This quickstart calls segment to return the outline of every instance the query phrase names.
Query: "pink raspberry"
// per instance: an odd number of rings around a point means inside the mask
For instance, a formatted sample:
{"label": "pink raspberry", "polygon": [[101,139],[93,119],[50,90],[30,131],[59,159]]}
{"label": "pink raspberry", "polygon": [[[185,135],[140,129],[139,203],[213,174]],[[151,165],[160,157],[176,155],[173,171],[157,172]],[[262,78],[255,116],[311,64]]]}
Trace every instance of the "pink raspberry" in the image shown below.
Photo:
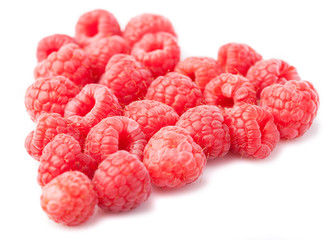
{"label": "pink raspberry", "polygon": [[117,98],[110,89],[105,86],[98,84],[87,84],[67,105],[64,112],[64,116],[70,120],[73,124],[73,126],[80,130],[83,135],[87,135],[90,129],[98,123],[103,119],[107,117],[118,115],[122,115],[122,109],[118,102]]}
{"label": "pink raspberry", "polygon": [[151,183],[149,174],[141,161],[136,156],[125,151],[117,151],[117,152],[109,155],[99,166],[94,176],[93,181],[94,187],[98,197],[98,205],[103,209],[107,211],[118,212],[127,211],[135,208],[147,200],[151,192]]}
{"label": "pink raspberry", "polygon": [[235,104],[240,102],[244,102],[252,104],[256,104],[257,99],[256,98],[256,93],[253,85],[249,81],[248,79],[242,76],[228,73],[224,73],[211,80],[206,86],[203,95],[206,104],[215,105],[224,108],[231,107]]}
{"label": "pink raspberry", "polygon": [[92,71],[90,67],[91,63],[89,58],[84,52],[78,45],[73,43],[70,43],[63,46],[57,51],[52,52],[48,57],[37,65],[34,71],[34,75],[36,79],[42,77],[47,77],[60,75],[66,77],[76,84],[82,86],[93,81]]}
{"label": "pink raspberry", "polygon": [[49,218],[58,223],[70,226],[73,226],[81,224],[87,221],[93,214],[97,201],[97,197],[90,179],[82,173],[78,171],[70,171],[59,175],[42,188],[41,203],[41,208],[45,211]]}
{"label": "pink raspberry", "polygon": [[218,52],[218,62],[221,68],[221,71],[226,73],[239,74],[245,76],[249,68],[256,62],[262,59],[262,56],[260,55],[253,49],[249,46],[245,44],[233,43],[228,43],[228,44],[221,46]]}
{"label": "pink raspberry", "polygon": [[297,81],[293,80],[287,82],[282,85],[280,84],[276,84],[266,87],[261,93],[260,106],[273,114],[277,126],[281,136],[281,138],[288,139],[293,139],[302,136],[310,127],[315,117],[316,117],[319,106],[319,97],[317,92],[309,81]]}
{"label": "pink raspberry", "polygon": [[173,71],[175,66],[179,62],[180,58],[180,48],[175,37],[169,33],[163,32],[159,32],[157,33],[149,33],[144,35],[139,42],[136,43],[133,47],[131,53],[137,60],[141,62],[153,73],[154,77],[164,75],[168,72]]}
{"label": "pink raspberry", "polygon": [[287,63],[281,60],[277,59],[272,59],[268,60],[263,60],[259,61],[252,66],[247,73],[246,76],[249,80],[255,87],[259,96],[262,89],[273,84],[278,83],[283,84],[289,80],[300,80],[300,78],[295,68],[296,67],[291,66]]}
{"label": "pink raspberry", "polygon": [[272,114],[258,106],[245,103],[238,103],[232,108],[227,108],[224,116],[225,118],[225,123],[229,128],[231,140],[231,150],[244,156],[261,159],[266,158],[276,146],[279,140],[279,133],[275,124]]}
{"label": "pink raspberry", "polygon": [[105,72],[105,68],[109,60],[113,55],[121,53],[130,53],[130,48],[128,44],[122,37],[118,36],[112,36],[110,37],[106,37],[99,39],[95,40],[90,44],[86,46],[84,50],[91,60],[91,66],[93,70],[94,77],[97,81],[104,72]]}
{"label": "pink raspberry", "polygon": [[203,149],[206,156],[212,158],[220,157],[226,155],[229,150],[230,146],[230,137],[228,127],[224,122],[224,119],[219,108],[215,106],[207,105],[202,105],[190,109],[183,113],[176,124],[178,126],[187,130],[196,143],[200,145]]}
{"label": "pink raspberry", "polygon": [[152,83],[148,89],[147,93],[145,98],[149,100],[155,100],[166,104],[174,108],[175,111],[180,115],[188,109],[196,106],[201,104],[202,100],[202,93],[196,84],[192,82],[190,78],[184,75],[174,72],[170,72],[164,76],[160,76],[155,80]]}
{"label": "pink raspberry", "polygon": [[85,143],[84,153],[88,154],[98,161],[98,163],[102,162],[107,156],[120,150],[125,150],[131,153],[136,155],[140,159],[142,159],[143,150],[146,144],[145,136],[137,122],[129,118],[121,116],[116,116],[110,117],[104,119],[92,128],[88,134]]}
{"label": "pink raspberry", "polygon": [[220,67],[217,62],[217,61],[211,58],[207,57],[189,57],[184,60],[178,63],[176,66],[174,71],[180,73],[189,77],[197,84],[202,91],[203,91],[208,82],[210,81],[221,73]]}
{"label": "pink raspberry", "polygon": [[149,33],[166,32],[171,34],[176,37],[176,34],[172,25],[170,21],[166,18],[160,15],[146,13],[146,14],[139,15],[131,19],[127,24],[123,33],[124,38],[129,42],[131,46],[132,46],[142,38],[145,34]]}
{"label": "pink raspberry", "polygon": [[38,171],[38,182],[42,187],[59,175],[65,172],[75,170],[81,171],[85,174],[90,178],[92,178],[97,167],[97,162],[92,158],[88,155],[82,153],[81,147],[78,141],[71,136],[66,134],[58,134],[52,141],[47,144],[43,150],[42,154],[40,158],[40,163]]}
{"label": "pink raspberry", "polygon": [[57,51],[63,46],[66,44],[71,43],[76,43],[74,39],[71,37],[67,35],[61,34],[53,34],[55,35],[48,36],[44,38],[38,43],[37,52],[36,54],[38,62],[40,62],[46,59],[52,52],[56,52]]}
{"label": "pink raspberry", "polygon": [[114,35],[121,35],[120,25],[113,14],[105,10],[98,9],[86,13],[81,16],[78,21],[76,25],[75,32],[75,38],[80,45],[85,46],[96,40],[104,37],[108,37]]}
{"label": "pink raspberry", "polygon": [[33,84],[29,86],[26,92],[25,99],[25,104],[27,111],[34,122],[36,122],[40,114],[45,113],[58,113],[63,116],[65,107],[69,100],[79,93],[79,88],[72,82],[68,79],[62,76],[52,76],[54,77],[41,78],[37,79]]}
{"label": "pink raspberry", "polygon": [[151,137],[144,151],[144,157],[143,161],[150,175],[152,183],[157,187],[168,188],[177,188],[196,181],[202,174],[206,162],[206,158],[201,147],[196,143],[194,141],[187,131],[180,127],[176,126],[168,126],[161,129]]}
{"label": "pink raspberry", "polygon": [[39,160],[40,157],[44,148],[49,142],[53,140],[56,135],[60,133],[64,133],[70,135],[80,142],[80,131],[73,127],[70,121],[64,118],[60,114],[54,113],[44,113],[39,116],[37,123],[36,129],[27,136],[25,143],[25,147],[27,151],[31,156],[37,160]]}
{"label": "pink raspberry", "polygon": [[118,99],[120,103],[124,105],[128,104],[133,101],[144,97],[148,87],[153,80],[152,74],[143,64],[139,62],[133,57],[128,55],[119,54],[113,56],[108,63],[106,68],[106,72],[100,79],[99,83],[108,87],[112,90]]}
{"label": "pink raspberry", "polygon": [[163,127],[170,125],[174,125],[179,118],[179,116],[172,107],[157,101],[147,100],[137,101],[133,102],[126,106],[124,110],[124,116],[128,117],[136,121],[140,126],[146,137],[146,140],[149,140],[157,131]]}

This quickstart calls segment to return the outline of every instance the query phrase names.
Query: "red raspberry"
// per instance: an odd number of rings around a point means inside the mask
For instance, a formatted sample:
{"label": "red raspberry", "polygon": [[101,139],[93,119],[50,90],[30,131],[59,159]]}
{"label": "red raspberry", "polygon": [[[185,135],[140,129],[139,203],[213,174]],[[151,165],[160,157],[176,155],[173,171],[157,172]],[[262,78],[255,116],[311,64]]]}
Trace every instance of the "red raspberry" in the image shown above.
{"label": "red raspberry", "polygon": [[221,68],[222,72],[237,74],[245,75],[250,67],[256,62],[262,59],[262,56],[260,55],[253,49],[249,46],[245,44],[233,43],[228,43],[228,44],[221,46],[218,52],[218,62]]}
{"label": "red raspberry", "polygon": [[275,84],[265,88],[261,93],[260,106],[273,114],[274,118],[281,136],[281,138],[288,139],[293,139],[303,135],[310,127],[313,121],[316,116],[319,105],[319,98],[318,94],[311,83],[307,81],[297,81],[293,80],[287,82],[283,85],[279,84]]}
{"label": "red raspberry", "polygon": [[261,159],[266,158],[276,146],[279,140],[279,133],[275,124],[272,114],[258,106],[245,103],[238,103],[232,108],[226,109],[225,122],[229,128],[231,140],[231,150],[235,151],[244,156]]}
{"label": "red raspberry", "polygon": [[131,209],[135,208],[148,199],[151,192],[151,183],[149,174],[141,161],[136,156],[125,151],[119,151],[109,155],[99,166],[94,176],[93,181],[94,187],[98,197],[98,205],[103,209],[107,211],[118,212],[131,210]]}
{"label": "red raspberry", "polygon": [[64,112],[64,116],[73,122],[73,126],[80,130],[83,135],[87,135],[90,129],[98,123],[104,118],[117,115],[121,115],[122,109],[118,102],[117,98],[110,89],[105,86],[98,84],[86,84],[77,96],[71,100],[67,105]]}
{"label": "red raspberry", "polygon": [[248,80],[248,79],[242,76],[228,73],[224,73],[211,80],[206,86],[203,95],[206,104],[215,105],[224,108],[231,107],[235,104],[240,102],[244,102],[252,104],[256,104],[256,93],[254,87]]}
{"label": "red raspberry", "polygon": [[154,34],[150,33],[144,35],[139,42],[136,43],[133,47],[131,53],[137,60],[141,62],[147,67],[148,67],[155,77],[162,75],[164,75],[168,72],[173,70],[176,65],[180,60],[180,48],[175,37],[168,33],[163,32],[159,32]]}
{"label": "red raspberry", "polygon": [[49,218],[58,223],[70,226],[78,225],[88,220],[93,214],[97,201],[97,197],[90,179],[82,173],[78,171],[70,171],[62,174],[55,178],[42,189],[41,202],[42,209],[45,211]]}
{"label": "red raspberry", "polygon": [[46,59],[52,52],[57,51],[63,46],[66,44],[71,43],[76,43],[74,39],[71,37],[67,35],[61,34],[55,34],[44,38],[38,43],[37,52],[36,54],[38,62],[40,62]]}
{"label": "red raspberry", "polygon": [[56,113],[44,113],[39,116],[37,123],[36,129],[27,136],[25,143],[25,147],[27,151],[31,156],[37,160],[39,160],[40,157],[44,148],[49,142],[53,140],[56,135],[60,133],[65,133],[72,136],[77,140],[80,141],[80,133],[77,129],[73,127],[70,121],[64,118],[60,115]]}
{"label": "red raspberry", "polygon": [[219,108],[215,106],[207,105],[202,105],[190,109],[183,113],[175,125],[183,128],[187,130],[196,143],[200,145],[203,149],[206,156],[212,158],[220,157],[226,155],[229,150],[230,146],[230,137],[228,127],[224,122],[224,119]]}
{"label": "red raspberry", "polygon": [[68,79],[62,76],[52,76],[54,77],[42,78],[38,79],[27,89],[25,97],[25,104],[27,111],[34,122],[36,122],[40,114],[47,112],[48,113],[58,113],[63,116],[65,107],[69,100],[79,93],[79,88],[72,82]]}
{"label": "red raspberry", "polygon": [[144,97],[148,87],[153,80],[152,74],[144,65],[137,61],[134,57],[127,55],[122,54],[118,54],[113,56],[108,63],[106,69],[106,73],[102,77],[99,82],[99,83],[111,88],[121,104],[125,105],[133,101]]}
{"label": "red raspberry", "polygon": [[207,83],[214,78],[220,74],[220,67],[217,62],[217,61],[211,58],[207,57],[189,57],[184,60],[178,63],[176,66],[174,71],[180,73],[189,77],[199,86],[199,88],[203,91]]}
{"label": "red raspberry", "polygon": [[206,158],[201,147],[196,143],[194,141],[187,131],[180,127],[176,126],[168,126],[161,129],[152,136],[144,150],[144,157],[143,161],[150,175],[153,184],[158,187],[169,188],[177,188],[193,182],[199,178],[203,171],[206,162]]}
{"label": "red raspberry", "polygon": [[113,14],[105,10],[98,9],[86,13],[81,16],[78,21],[76,25],[75,32],[75,38],[80,45],[85,46],[89,44],[97,39],[114,35],[121,35],[120,25]]}
{"label": "red raspberry", "polygon": [[91,63],[89,58],[84,52],[78,45],[73,43],[69,43],[61,47],[57,52],[53,52],[44,60],[37,65],[34,71],[35,78],[44,77],[54,76],[59,75],[66,77],[76,84],[79,85],[84,85],[93,81],[91,68],[90,67]]}
{"label": "red raspberry", "polygon": [[143,150],[146,144],[145,136],[140,127],[138,123],[131,119],[126,117],[120,116],[116,116],[110,117],[104,119],[92,128],[88,134],[85,143],[85,147],[84,152],[92,157],[100,163],[110,154],[117,152],[119,150],[125,150],[131,153],[136,155],[140,159],[142,159]]}
{"label": "red raspberry", "polygon": [[90,44],[85,47],[85,51],[88,56],[90,57],[91,61],[91,66],[93,70],[94,78],[97,79],[105,72],[105,68],[109,60],[113,55],[121,53],[127,53],[127,55],[130,51],[129,45],[127,43],[122,37],[118,36],[112,36],[110,37],[105,37],[94,41]]}
{"label": "red raspberry", "polygon": [[47,144],[43,150],[38,171],[38,182],[42,187],[59,175],[65,172],[75,170],[81,171],[85,174],[90,178],[92,178],[97,167],[97,162],[92,158],[88,155],[82,153],[81,147],[78,141],[71,136],[66,134],[58,134],[52,141]]}
{"label": "red raspberry", "polygon": [[262,89],[273,84],[277,83],[284,84],[288,80],[300,80],[300,78],[295,68],[296,67],[291,66],[287,63],[281,60],[277,59],[272,59],[268,60],[263,60],[259,61],[252,66],[247,73],[246,76],[249,80],[255,87],[259,96]]}
{"label": "red raspberry", "polygon": [[170,72],[164,76],[160,76],[155,80],[152,83],[148,89],[147,93],[145,98],[149,100],[155,100],[166,104],[174,108],[175,111],[180,115],[188,109],[197,105],[200,105],[202,101],[202,93],[196,84],[192,82],[190,78],[184,75],[174,72]]}
{"label": "red raspberry", "polygon": [[171,34],[176,37],[176,34],[172,25],[170,21],[166,18],[160,15],[152,14],[143,14],[135,17],[130,20],[127,24],[123,33],[124,38],[128,41],[131,45],[132,46],[142,38],[145,34],[149,33],[166,32]]}
{"label": "red raspberry", "polygon": [[136,121],[140,126],[146,137],[146,140],[149,140],[157,131],[163,127],[170,125],[174,125],[179,118],[179,116],[172,107],[157,101],[147,100],[142,100],[140,101],[136,101],[131,103],[125,107],[124,112],[124,116],[128,117]]}

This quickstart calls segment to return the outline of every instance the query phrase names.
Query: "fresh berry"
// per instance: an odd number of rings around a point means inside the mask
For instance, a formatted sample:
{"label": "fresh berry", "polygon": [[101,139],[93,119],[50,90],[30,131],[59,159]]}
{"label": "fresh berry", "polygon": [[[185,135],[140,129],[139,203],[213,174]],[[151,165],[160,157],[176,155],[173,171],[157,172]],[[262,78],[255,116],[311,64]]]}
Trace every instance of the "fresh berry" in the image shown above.
{"label": "fresh berry", "polygon": [[64,112],[64,117],[68,118],[73,124],[73,126],[80,130],[83,135],[87,135],[90,129],[98,123],[103,119],[107,117],[118,115],[122,115],[122,109],[118,102],[117,98],[110,89],[105,86],[98,84],[87,84],[67,105]]}
{"label": "fresh berry", "polygon": [[259,95],[263,88],[277,83],[282,84],[289,80],[301,80],[296,70],[296,68],[281,60],[277,59],[271,59],[269,60],[263,60],[259,61],[252,66],[247,73],[246,76],[249,80],[255,87],[257,91],[258,95]]}
{"label": "fresh berry", "polygon": [[113,36],[109,37],[105,37],[94,41],[90,44],[86,46],[84,50],[91,60],[91,66],[93,70],[94,79],[98,80],[103,73],[105,72],[105,68],[109,60],[113,55],[121,53],[129,53],[130,51],[129,45],[127,43],[122,37],[118,36]]}
{"label": "fresh berry", "polygon": [[40,114],[47,112],[48,113],[58,113],[63,116],[65,107],[69,100],[79,93],[79,87],[65,77],[61,76],[54,76],[52,77],[40,78],[35,81],[32,85],[30,85],[26,92],[25,99],[25,104],[27,111],[34,122],[36,122]]}
{"label": "fresh berry", "polygon": [[170,125],[175,125],[175,124],[179,118],[179,116],[172,107],[160,102],[151,100],[142,100],[136,101],[131,103],[125,107],[124,112],[124,116],[128,117],[136,121],[140,126],[146,137],[146,140],[149,140],[151,136],[155,134],[160,128]]}
{"label": "fresh berry", "polygon": [[245,76],[249,68],[256,62],[262,59],[262,56],[249,46],[245,44],[233,43],[228,43],[228,44],[221,46],[218,52],[218,62],[221,68],[222,72],[226,73],[239,74]]}
{"label": "fresh berry", "polygon": [[67,35],[61,34],[53,34],[55,35],[48,36],[44,38],[38,43],[37,52],[36,54],[38,62],[40,62],[46,59],[52,52],[57,51],[63,46],[66,44],[71,43],[76,43],[76,41],[71,37]]}
{"label": "fresh berry", "polygon": [[34,71],[34,75],[36,79],[42,77],[56,76],[58,75],[66,77],[76,84],[79,85],[84,85],[93,81],[93,75],[90,67],[91,63],[89,57],[85,53],[78,45],[73,43],[70,43],[63,46],[57,51],[52,52],[48,57],[37,65]]}
{"label": "fresh berry", "polygon": [[217,61],[212,58],[206,57],[189,57],[184,60],[178,63],[176,66],[174,71],[180,73],[189,77],[197,84],[202,91],[203,91],[207,83],[214,78],[220,74],[220,67],[217,62]]}
{"label": "fresh berry", "polygon": [[224,73],[213,79],[207,84],[203,93],[203,96],[206,104],[215,105],[224,108],[231,107],[235,104],[240,102],[244,102],[252,104],[256,104],[256,93],[254,87],[248,80],[248,79],[242,76],[228,73]]}
{"label": "fresh berry", "polygon": [[145,34],[140,41],[135,44],[132,49],[131,53],[137,60],[141,62],[147,67],[148,67],[155,77],[166,74],[166,73],[174,70],[174,68],[180,59],[180,48],[175,37],[169,33],[163,32],[159,32],[154,34],[152,33]]}
{"label": "fresh berry", "polygon": [[180,127],[176,126],[168,126],[161,129],[152,136],[144,150],[144,157],[143,161],[150,175],[152,183],[157,187],[168,188],[177,188],[196,181],[202,174],[206,162],[206,158],[201,147],[196,143],[194,141],[187,131]]}
{"label": "fresh berry", "polygon": [[40,158],[40,163],[38,171],[38,182],[42,187],[59,175],[65,172],[75,170],[81,171],[85,174],[90,178],[92,178],[97,167],[97,162],[93,158],[88,155],[82,153],[81,147],[78,141],[71,136],[66,134],[58,134],[52,141],[47,144],[43,150],[42,154]]}
{"label": "fresh berry", "polygon": [[72,136],[80,142],[80,134],[79,130],[73,127],[71,122],[63,117],[59,114],[55,113],[44,113],[39,116],[37,123],[36,129],[27,136],[25,143],[25,147],[27,151],[31,156],[37,160],[39,160],[40,157],[44,148],[49,142],[53,140],[56,135],[60,133],[64,133]]}
{"label": "fresh berry", "polygon": [[143,150],[146,144],[145,136],[137,122],[129,118],[122,116],[116,116],[110,117],[104,119],[92,128],[88,134],[85,143],[85,147],[84,152],[92,157],[100,163],[110,154],[117,152],[119,150],[125,150],[135,155],[142,160]]}
{"label": "fresh berry", "polygon": [[293,139],[302,136],[310,127],[315,117],[316,117],[319,106],[319,98],[318,94],[311,83],[307,81],[299,81],[291,80],[282,85],[280,84],[275,84],[265,88],[261,93],[260,106],[273,114],[274,118],[281,136],[281,138],[288,139]]}
{"label": "fresh berry", "polygon": [[279,133],[275,124],[274,119],[271,113],[258,106],[245,103],[238,103],[232,108],[227,108],[225,112],[225,122],[229,128],[231,143],[231,150],[247,157],[262,159],[267,157],[275,147],[279,140]]}
{"label": "fresh berry", "polygon": [[106,68],[106,72],[100,79],[99,83],[104,85],[110,88],[114,93],[118,99],[120,103],[124,105],[128,104],[133,101],[143,98],[146,92],[148,87],[153,80],[152,74],[143,64],[139,62],[133,57],[129,55],[119,54],[113,56],[108,63]]}
{"label": "fresh berry", "polygon": [[78,21],[76,25],[75,32],[75,38],[80,45],[85,46],[98,39],[115,35],[121,35],[120,25],[113,14],[105,10],[98,9],[86,13],[81,16]]}
{"label": "fresh berry", "polygon": [[171,34],[176,37],[176,34],[172,25],[170,21],[166,18],[160,15],[152,14],[143,14],[135,17],[130,20],[127,24],[123,33],[124,38],[129,42],[131,46],[132,46],[142,38],[145,34],[149,33],[166,32]]}
{"label": "fresh berry", "polygon": [[230,146],[230,137],[228,127],[224,122],[224,119],[219,108],[215,106],[209,105],[202,105],[190,109],[181,115],[176,125],[183,128],[187,130],[196,143],[200,145],[203,149],[206,156],[212,158],[220,157],[226,155],[229,150]]}
{"label": "fresh berry", "polygon": [[49,218],[58,223],[70,226],[73,226],[81,224],[87,221],[93,214],[97,201],[97,197],[90,179],[82,173],[78,171],[70,171],[59,175],[42,188],[41,203],[41,208],[45,211]]}
{"label": "fresh berry", "polygon": [[109,155],[99,166],[96,172],[93,179],[94,188],[98,197],[98,205],[103,209],[107,211],[118,212],[127,211],[135,208],[147,200],[151,192],[151,183],[149,174],[142,162],[134,155],[129,153],[126,151],[117,151],[117,152]]}
{"label": "fresh berry", "polygon": [[174,108],[175,111],[180,115],[188,109],[196,106],[201,104],[202,100],[202,92],[194,82],[188,77],[184,75],[174,72],[170,72],[164,76],[160,76],[154,80],[148,89],[147,93],[145,98],[149,100],[155,100],[166,104]]}

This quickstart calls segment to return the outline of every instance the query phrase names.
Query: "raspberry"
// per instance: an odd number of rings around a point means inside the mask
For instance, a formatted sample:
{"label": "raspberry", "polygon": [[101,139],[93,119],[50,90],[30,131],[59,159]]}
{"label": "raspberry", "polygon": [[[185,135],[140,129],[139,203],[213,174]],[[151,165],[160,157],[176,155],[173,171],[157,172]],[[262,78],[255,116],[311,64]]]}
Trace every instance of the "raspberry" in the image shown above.
{"label": "raspberry", "polygon": [[198,179],[202,172],[206,163],[206,158],[201,147],[196,143],[194,141],[187,131],[180,127],[176,126],[168,126],[162,128],[155,134],[151,138],[145,148],[143,161],[150,175],[152,183],[157,187],[170,188],[177,188],[193,182]]}
{"label": "raspberry", "polygon": [[254,87],[245,77],[228,73],[224,73],[211,80],[206,86],[203,95],[206,104],[216,105],[222,108],[232,107],[235,103],[244,102],[252,104],[256,104],[256,93]]}
{"label": "raspberry", "polygon": [[105,37],[94,41],[90,44],[86,46],[84,50],[91,60],[91,66],[93,70],[94,78],[97,79],[104,73],[105,69],[106,66],[109,60],[113,55],[121,53],[127,53],[127,55],[130,51],[129,45],[127,43],[122,37],[118,36],[113,36],[109,37]]}
{"label": "raspberry", "polygon": [[221,46],[218,52],[218,62],[221,68],[222,72],[228,73],[245,75],[250,67],[256,62],[262,59],[262,56],[260,55],[253,49],[249,46],[245,44],[233,43],[228,43],[228,44]]}
{"label": "raspberry", "polygon": [[85,143],[85,147],[84,152],[92,157],[100,163],[110,154],[117,152],[119,150],[125,150],[131,153],[136,155],[140,159],[142,159],[143,150],[146,144],[145,136],[140,127],[138,123],[131,119],[126,117],[120,116],[116,116],[110,117],[104,119],[92,128],[88,134]]}
{"label": "raspberry", "polygon": [[76,140],[80,141],[80,132],[72,126],[70,121],[60,116],[60,114],[54,113],[44,113],[39,116],[37,123],[36,129],[27,136],[25,143],[25,147],[27,151],[31,156],[37,160],[39,160],[40,157],[44,148],[49,142],[53,140],[56,135],[60,133],[64,133],[73,136]]}
{"label": "raspberry", "polygon": [[160,76],[155,80],[152,83],[148,89],[147,93],[145,98],[149,100],[155,100],[166,104],[174,108],[175,111],[180,115],[189,108],[194,107],[202,103],[202,95],[201,91],[196,84],[192,82],[190,78],[184,75],[174,72],[170,72],[164,76]]}
{"label": "raspberry", "polygon": [[69,100],[79,93],[79,88],[72,82],[68,79],[62,76],[52,76],[54,77],[40,78],[38,79],[27,89],[25,97],[25,104],[27,111],[34,122],[36,122],[40,114],[47,112],[48,113],[60,113],[63,117],[64,109]]}
{"label": "raspberry", "polygon": [[96,40],[104,37],[108,37],[114,35],[121,35],[121,32],[119,24],[113,14],[105,10],[98,9],[86,13],[81,16],[78,21],[76,25],[75,32],[75,38],[80,45],[85,46]]}
{"label": "raspberry", "polygon": [[226,155],[229,150],[230,146],[230,137],[228,127],[224,122],[224,119],[219,108],[215,106],[207,105],[202,105],[190,109],[183,113],[175,125],[183,128],[187,130],[196,143],[200,145],[203,149],[206,156],[212,158],[220,157]]}
{"label": "raspberry", "polygon": [[150,33],[144,35],[139,42],[136,43],[133,47],[131,53],[137,60],[141,62],[147,67],[148,67],[155,77],[166,74],[167,72],[172,71],[180,59],[180,48],[175,37],[168,33],[163,32],[159,32],[154,34]]}
{"label": "raspberry", "polygon": [[70,101],[67,105],[64,112],[64,116],[73,122],[73,126],[80,130],[83,135],[87,135],[90,129],[98,123],[104,118],[117,115],[121,115],[122,109],[118,102],[116,97],[108,87],[98,84],[86,84],[77,96]]}
{"label": "raspberry", "polygon": [[244,156],[261,159],[266,158],[276,146],[279,140],[279,133],[275,124],[272,114],[258,106],[245,103],[238,103],[232,108],[227,108],[225,112],[225,122],[229,128],[231,140],[231,150],[235,151]]}
{"label": "raspberry", "polygon": [[258,96],[262,90],[262,89],[273,84],[278,83],[282,84],[289,80],[300,80],[300,78],[295,68],[296,67],[291,66],[287,63],[281,60],[277,59],[272,59],[268,60],[263,60],[259,61],[252,66],[247,73],[246,76],[249,80],[255,87],[257,91]]}
{"label": "raspberry", "polygon": [[46,77],[60,75],[66,77],[76,84],[79,85],[84,85],[93,81],[92,72],[90,67],[91,63],[89,58],[84,52],[78,45],[73,43],[70,43],[63,46],[57,51],[52,53],[44,60],[37,65],[34,71],[34,75],[36,79],[40,77]]}
{"label": "raspberry", "polygon": [[37,52],[36,54],[38,62],[40,62],[46,59],[52,52],[57,51],[63,46],[66,44],[71,43],[76,43],[74,39],[71,37],[67,35],[61,34],[55,34],[44,38],[38,43]]}
{"label": "raspberry", "polygon": [[97,201],[97,197],[90,179],[82,173],[78,171],[70,171],[62,174],[55,178],[42,189],[41,202],[42,209],[45,211],[49,218],[58,223],[70,226],[78,225],[88,220],[93,214]]}
{"label": "raspberry", "polygon": [[214,78],[220,74],[220,67],[217,62],[213,59],[208,57],[189,57],[184,60],[178,63],[176,66],[174,71],[180,73],[189,77],[197,84],[202,91],[203,91],[207,83]]}
{"label": "raspberry", "polygon": [[319,98],[318,94],[311,83],[307,81],[297,81],[293,80],[287,82],[283,85],[279,84],[275,84],[265,88],[261,93],[260,106],[273,114],[274,118],[281,136],[281,138],[288,139],[293,139],[303,135],[310,127],[317,113],[319,106]]}
{"label": "raspberry", "polygon": [[106,73],[102,77],[99,82],[99,83],[111,88],[121,104],[125,105],[135,100],[143,98],[147,90],[147,88],[153,80],[152,74],[144,65],[137,61],[134,57],[127,55],[122,54],[118,54],[113,56],[108,63],[106,69]]}
{"label": "raspberry", "polygon": [[142,100],[140,101],[136,101],[131,103],[125,107],[124,112],[124,116],[128,117],[136,121],[140,126],[145,135],[148,141],[157,131],[163,127],[170,125],[174,125],[179,118],[179,116],[172,107],[157,101],[147,100]]}
{"label": "raspberry", "polygon": [[119,151],[109,155],[99,166],[93,178],[93,182],[98,198],[98,205],[103,209],[107,211],[118,212],[131,210],[131,209],[135,208],[148,199],[151,192],[151,183],[149,174],[141,161],[136,156],[125,151]]}
{"label": "raspberry", "polygon": [[176,37],[176,34],[172,25],[170,21],[166,18],[160,15],[152,14],[143,14],[135,17],[130,20],[127,24],[123,33],[124,38],[129,42],[131,46],[132,46],[142,38],[145,34],[149,33],[166,32],[171,34]]}
{"label": "raspberry", "polygon": [[90,178],[92,178],[97,167],[97,162],[92,158],[88,155],[82,153],[80,145],[78,141],[71,136],[66,134],[58,134],[52,141],[47,144],[43,150],[42,154],[40,158],[40,163],[38,171],[38,182],[41,186],[45,185],[57,176],[65,172],[75,170],[81,171],[85,174]]}

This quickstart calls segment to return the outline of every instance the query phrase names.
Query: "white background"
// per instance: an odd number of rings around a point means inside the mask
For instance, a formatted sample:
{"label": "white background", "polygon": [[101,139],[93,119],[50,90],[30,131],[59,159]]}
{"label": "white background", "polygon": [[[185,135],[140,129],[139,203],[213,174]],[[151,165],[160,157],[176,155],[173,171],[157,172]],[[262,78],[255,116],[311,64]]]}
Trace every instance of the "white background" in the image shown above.
{"label": "white background", "polygon": [[[0,102],[1,106],[0,131],[1,164],[0,183],[0,239],[181,239],[272,240],[297,239],[330,239],[330,159],[329,154],[330,58],[330,16],[327,1],[171,1],[127,1],[123,0],[109,1],[0,1]],[[144,12],[159,13],[169,18],[175,26],[182,49],[182,58],[189,56],[208,56],[216,58],[219,46],[229,42],[240,42],[249,44],[266,58],[280,58],[294,65],[303,79],[311,81],[320,94],[321,107],[313,125],[306,135],[294,141],[281,141],[269,158],[259,161],[243,159],[233,155],[208,163],[203,175],[196,183],[174,191],[154,190],[148,201],[137,209],[130,212],[119,214],[104,213],[98,210],[88,223],[73,228],[61,226],[49,220],[41,208],[39,199],[41,190],[36,181],[38,163],[27,154],[23,146],[25,137],[35,127],[25,111],[24,96],[26,88],[33,83],[33,69],[36,64],[35,52],[38,41],[42,38],[55,33],[74,34],[74,27],[79,15],[97,8],[103,8],[115,14],[123,29],[130,18]]]}

